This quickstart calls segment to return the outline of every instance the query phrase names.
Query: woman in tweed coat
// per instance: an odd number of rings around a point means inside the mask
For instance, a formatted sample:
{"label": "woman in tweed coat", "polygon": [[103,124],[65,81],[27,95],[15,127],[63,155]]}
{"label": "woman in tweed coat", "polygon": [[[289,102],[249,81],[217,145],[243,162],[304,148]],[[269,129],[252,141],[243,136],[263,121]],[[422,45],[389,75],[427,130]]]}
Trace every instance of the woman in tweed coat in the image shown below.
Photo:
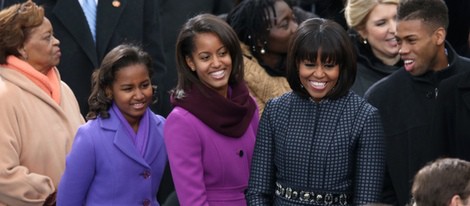
{"label": "woman in tweed coat", "polygon": [[384,171],[384,151],[383,132],[377,109],[368,104],[360,97],[349,90],[354,81],[356,70],[356,64],[352,46],[346,32],[336,22],[318,18],[308,20],[301,24],[291,40],[289,47],[288,66],[288,81],[293,91],[268,102],[260,122],[252,164],[248,191],[246,195],[249,205],[362,205],[379,201]]}

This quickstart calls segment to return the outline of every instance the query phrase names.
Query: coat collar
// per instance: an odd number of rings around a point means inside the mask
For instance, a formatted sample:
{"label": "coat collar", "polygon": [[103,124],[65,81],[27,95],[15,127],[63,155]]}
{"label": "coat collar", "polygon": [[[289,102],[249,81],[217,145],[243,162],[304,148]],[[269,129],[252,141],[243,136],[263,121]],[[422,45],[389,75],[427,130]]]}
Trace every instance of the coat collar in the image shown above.
{"label": "coat collar", "polygon": [[150,167],[148,163],[154,162],[154,161],[162,151],[164,147],[157,147],[153,148],[152,145],[163,145],[163,139],[162,122],[152,113],[149,124],[150,125],[149,132],[149,137],[147,146],[152,148],[147,149],[143,157],[141,157],[131,140],[127,133],[125,129],[121,124],[118,118],[112,115],[112,112],[109,118],[105,119],[100,118],[100,127],[106,130],[116,131],[115,132],[113,143],[122,153],[135,161],[140,164],[146,167]]}

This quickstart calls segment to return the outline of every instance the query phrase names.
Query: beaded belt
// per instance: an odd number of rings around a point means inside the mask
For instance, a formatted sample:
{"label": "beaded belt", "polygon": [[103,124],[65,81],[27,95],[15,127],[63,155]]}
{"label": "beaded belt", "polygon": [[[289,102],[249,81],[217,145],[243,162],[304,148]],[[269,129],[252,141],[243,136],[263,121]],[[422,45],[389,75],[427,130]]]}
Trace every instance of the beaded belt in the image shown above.
{"label": "beaded belt", "polygon": [[294,188],[282,186],[280,183],[276,182],[276,187],[275,194],[280,197],[287,199],[298,200],[307,203],[327,205],[346,205],[351,204],[351,196],[347,194],[327,193],[314,192],[294,189]]}

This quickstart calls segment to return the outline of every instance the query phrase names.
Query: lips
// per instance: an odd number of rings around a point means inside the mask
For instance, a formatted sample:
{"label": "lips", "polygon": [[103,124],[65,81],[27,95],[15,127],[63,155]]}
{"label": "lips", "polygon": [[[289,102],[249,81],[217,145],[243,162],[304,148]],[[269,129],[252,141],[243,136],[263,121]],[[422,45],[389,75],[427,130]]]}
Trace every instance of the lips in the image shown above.
{"label": "lips", "polygon": [[415,62],[414,60],[406,59],[408,60],[404,60],[404,64],[405,70],[409,72],[413,69]]}
{"label": "lips", "polygon": [[137,103],[131,104],[132,108],[140,110],[139,109],[145,108],[146,104],[142,102],[143,103]]}

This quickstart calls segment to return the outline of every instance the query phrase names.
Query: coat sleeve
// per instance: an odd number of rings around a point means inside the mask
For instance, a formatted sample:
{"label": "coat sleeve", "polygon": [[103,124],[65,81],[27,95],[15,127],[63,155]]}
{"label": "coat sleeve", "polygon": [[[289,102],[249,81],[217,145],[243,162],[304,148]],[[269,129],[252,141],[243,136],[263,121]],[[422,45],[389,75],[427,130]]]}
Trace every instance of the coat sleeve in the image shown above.
{"label": "coat sleeve", "polygon": [[57,201],[57,205],[80,206],[85,204],[87,194],[92,181],[95,174],[96,166],[95,152],[94,145],[92,141],[92,133],[84,128],[87,125],[83,125],[77,132],[71,151],[67,157],[66,162],[66,167],[60,183],[58,187]]}
{"label": "coat sleeve", "polygon": [[[47,176],[32,172],[26,167],[21,164],[20,156],[22,147],[21,144],[29,144],[26,142],[22,142],[21,139],[22,132],[19,124],[21,118],[27,115],[21,115],[22,111],[16,110],[14,106],[8,103],[11,101],[3,101],[0,105],[0,156],[0,205],[4,204],[9,205],[29,205],[33,206],[38,205],[42,205],[48,196],[56,190],[51,179]],[[0,94],[0,99],[9,97]]]}
{"label": "coat sleeve", "polygon": [[271,205],[274,197],[275,176],[274,153],[274,132],[273,125],[270,118],[273,109],[270,105],[272,101],[269,101],[262,115],[259,125],[251,167],[250,177],[248,189],[246,197],[248,205],[256,206],[267,205],[265,206]]}
{"label": "coat sleeve", "polygon": [[362,205],[370,203],[376,203],[380,201],[380,195],[382,190],[383,180],[383,176],[385,169],[385,150],[383,129],[377,109],[373,108],[365,113],[365,120],[358,141],[356,153],[356,163],[354,197],[354,205]]}
{"label": "coat sleeve", "polygon": [[194,124],[188,121],[180,110],[177,111],[173,110],[168,117],[164,127],[164,138],[166,146],[172,175],[179,202],[181,206],[190,206],[194,205],[203,206],[209,206],[207,199],[206,189],[204,181],[204,171],[202,159],[202,143],[196,130],[192,125]]}

